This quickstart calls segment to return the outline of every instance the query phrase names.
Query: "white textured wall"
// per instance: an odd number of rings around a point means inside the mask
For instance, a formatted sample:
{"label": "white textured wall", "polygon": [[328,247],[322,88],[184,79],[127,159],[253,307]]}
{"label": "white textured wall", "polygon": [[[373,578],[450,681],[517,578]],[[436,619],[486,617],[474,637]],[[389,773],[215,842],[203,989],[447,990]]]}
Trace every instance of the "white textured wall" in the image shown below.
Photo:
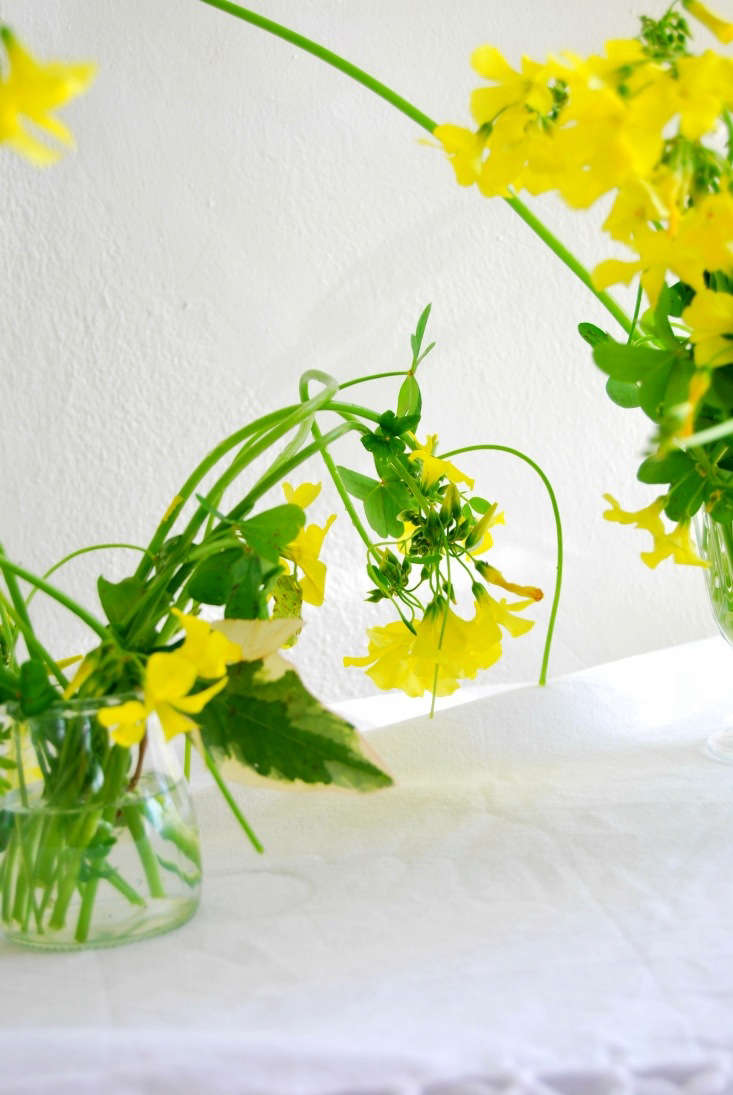
{"label": "white textured wall", "polygon": [[[342,378],[406,366],[409,332],[424,302],[433,301],[432,333],[439,345],[424,367],[425,427],[449,446],[485,439],[526,448],[555,481],[566,533],[566,581],[552,667],[556,673],[712,633],[700,572],[665,564],[652,573],[638,559],[646,537],[602,521],[601,491],[611,490],[629,507],[651,497],[633,478],[648,430],[643,417],[612,406],[575,326],[582,319],[605,324],[604,313],[504,204],[458,188],[443,157],[422,145],[417,126],[357,85],[289,45],[192,0],[5,0],[2,15],[41,56],[98,60],[100,75],[92,90],[63,113],[77,136],[79,151],[42,173],[2,151],[3,198],[0,222],[4,304],[0,314],[2,445],[0,536],[11,556],[39,570],[82,543],[116,539],[144,542],[187,471],[214,442],[260,411],[296,397],[300,371],[319,366]],[[608,37],[636,33],[635,8],[623,0],[590,5],[578,0],[300,0],[267,0],[266,13],[339,50],[440,120],[463,120],[474,79],[467,60],[474,45],[493,40],[512,60],[565,46],[590,51]],[[327,540],[328,605],[313,614],[296,656],[313,685],[329,696],[365,694],[373,689],[359,671],[340,669],[340,654],[362,650],[364,627],[387,614],[364,604],[360,545],[343,516]],[[530,472],[502,456],[464,461],[507,512],[496,558],[520,578],[551,589],[555,540],[548,503]],[[595,233],[600,211],[581,219],[550,200],[541,204],[551,225],[591,264],[606,253]],[[93,603],[95,575],[123,576],[133,559],[120,555],[77,560],[58,578],[72,594]],[[549,595],[532,636],[512,644],[492,674],[498,680],[530,678],[539,662]],[[83,631],[36,600],[38,618],[53,629],[52,646],[59,656],[84,647]],[[347,439],[340,460],[361,459],[359,447]],[[392,389],[386,385],[374,394],[385,408]]]}

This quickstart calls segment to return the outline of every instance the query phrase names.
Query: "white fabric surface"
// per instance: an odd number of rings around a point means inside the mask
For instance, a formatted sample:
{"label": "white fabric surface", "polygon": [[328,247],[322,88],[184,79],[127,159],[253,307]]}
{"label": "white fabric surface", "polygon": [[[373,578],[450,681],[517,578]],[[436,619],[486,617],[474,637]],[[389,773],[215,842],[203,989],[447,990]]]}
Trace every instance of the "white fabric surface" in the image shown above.
{"label": "white fabric surface", "polygon": [[267,847],[266,857],[255,858],[213,790],[198,794],[206,872],[202,909],[190,925],[159,939],[107,951],[45,955],[2,944],[3,989],[0,1007],[0,1091],[169,1095],[174,1092],[428,1095],[731,1095],[733,1087],[733,768],[710,762],[700,751],[705,736],[733,721],[733,651],[713,638],[575,674],[542,688],[522,687],[370,733],[370,741],[399,783],[395,789],[372,796],[249,788],[239,790],[248,816]]}

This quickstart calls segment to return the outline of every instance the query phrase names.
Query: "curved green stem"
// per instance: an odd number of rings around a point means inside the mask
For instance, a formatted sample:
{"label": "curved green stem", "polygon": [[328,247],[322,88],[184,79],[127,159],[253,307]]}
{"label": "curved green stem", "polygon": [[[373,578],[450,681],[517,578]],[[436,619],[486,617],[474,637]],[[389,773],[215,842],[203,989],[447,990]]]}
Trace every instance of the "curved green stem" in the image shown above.
{"label": "curved green stem", "polygon": [[435,126],[434,122],[417,108],[388,87],[357,66],[305,36],[239,5],[223,0],[202,0],[202,2],[236,17],[291,43],[341,71],[390,103],[431,133]]}
{"label": "curved green stem", "polygon": [[541,479],[550,499],[555,523],[557,548],[556,576],[553,599],[548,624],[539,679],[538,683],[542,686],[546,684],[550,652],[561,592],[563,561],[563,539],[560,515],[554,490],[548,477],[537,463],[520,450],[507,446],[496,444],[477,444],[452,450],[442,455],[446,459],[470,452],[485,451],[494,451],[505,452],[518,458],[531,467]]}
{"label": "curved green stem", "polygon": [[229,520],[237,520],[241,514],[250,510],[255,503],[280,480],[302,463],[323,450],[323,446],[328,446],[350,431],[360,430],[359,424],[351,422],[345,422],[335,428],[318,440],[304,448],[284,462],[278,461],[254,486],[236,507],[226,515]]}
{"label": "curved green stem", "polygon": [[366,375],[356,378],[350,380],[339,384],[339,391],[364,383],[374,380],[398,377],[405,377],[409,374],[411,370],[398,370]]}
{"label": "curved green stem", "polygon": [[26,569],[9,561],[6,556],[0,554],[0,568],[3,572],[7,583],[8,575],[18,577],[36,587],[48,596],[62,605],[74,614],[80,619],[104,641],[110,637],[104,625],[74,600],[55,587]]}
{"label": "curved green stem", "polygon": [[[76,550],[68,554],[58,561],[41,576],[44,580],[48,578],[67,563],[75,558],[84,554],[107,549],[119,549],[134,550],[146,554],[146,549],[138,545],[123,543],[101,543],[103,544],[90,545]],[[31,601],[38,591],[38,587],[34,587],[26,598],[26,605],[30,604]]]}
{"label": "curved green stem", "polygon": [[[337,54],[307,37],[228,0],[200,0],[204,3],[234,16],[291,43],[339,70],[388,102],[432,135],[438,123],[383,83]],[[579,261],[530,210],[519,198],[513,196],[505,199],[509,205],[528,226],[583,283],[616,320],[627,333],[631,330],[631,321],[608,293],[595,289],[589,272]]]}
{"label": "curved green stem", "polygon": [[0,595],[0,602],[4,611],[13,623],[15,630],[13,637],[14,644],[18,635],[23,635],[29,654],[41,660],[54,676],[63,688],[68,684],[67,679],[51,655],[37,638],[30,622],[27,617],[22,616],[13,605]]}

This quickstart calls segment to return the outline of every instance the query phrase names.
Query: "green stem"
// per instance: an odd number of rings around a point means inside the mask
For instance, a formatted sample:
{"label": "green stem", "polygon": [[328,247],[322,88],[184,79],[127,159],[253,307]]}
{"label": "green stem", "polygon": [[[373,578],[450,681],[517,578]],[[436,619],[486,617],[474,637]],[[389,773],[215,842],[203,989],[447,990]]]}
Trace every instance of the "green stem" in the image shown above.
{"label": "green stem", "polygon": [[257,852],[261,853],[265,850],[243,815],[233,797],[208,749],[203,745],[203,753],[206,766],[213,777],[222,795],[229,806],[236,819],[244,831]]}
{"label": "green stem", "polygon": [[243,513],[251,509],[256,502],[280,480],[301,464],[315,455],[322,452],[323,447],[331,444],[350,431],[359,430],[358,424],[351,422],[346,422],[330,431],[319,440],[315,441],[282,464],[278,463],[266,473],[258,481],[242,500],[227,516],[229,520],[236,520]]}
{"label": "green stem", "polygon": [[458,448],[442,455],[446,459],[475,451],[494,451],[505,452],[518,458],[531,467],[543,482],[551,503],[556,528],[557,556],[555,586],[538,684],[546,685],[549,658],[561,591],[563,563],[563,539],[560,515],[555,493],[548,477],[537,463],[520,450],[507,446],[495,444],[479,444]]}
{"label": "green stem", "polygon": [[399,370],[365,375],[339,384],[339,391],[367,382],[374,380],[398,377],[407,377],[412,370]]}
{"label": "green stem", "polygon": [[435,122],[390,88],[342,57],[308,38],[288,28],[239,5],[223,0],[202,0],[202,2],[236,17],[287,41],[339,70],[389,102],[396,108],[430,132],[435,128]]}
{"label": "green stem", "polygon": [[98,876],[90,879],[81,886],[82,894],[82,899],[74,937],[77,943],[83,943],[87,941],[99,880]]}
{"label": "green stem", "polygon": [[37,638],[29,621],[18,612],[14,606],[5,601],[4,610],[13,621],[15,628],[15,638],[19,634],[23,636],[30,655],[38,658],[43,661],[62,687],[67,685],[67,679],[50,654]]}
{"label": "green stem", "polygon": [[165,898],[165,893],[160,876],[155,855],[145,832],[145,828],[138,805],[131,805],[124,808],[123,815],[128,828],[133,838],[146,878],[151,897],[156,898]]}
{"label": "green stem", "polygon": [[[229,0],[200,0],[204,3],[234,16],[291,43],[339,70],[388,102],[428,132],[432,133],[438,125],[435,121],[389,87],[337,54],[308,38]],[[608,294],[595,288],[589,272],[578,260],[516,196],[504,200],[527,225],[581,281],[628,333],[631,328],[631,322],[624,312]]]}
{"label": "green stem", "polygon": [[82,606],[52,585],[17,564],[10,562],[4,555],[0,553],[0,568],[3,572],[7,583],[9,576],[16,576],[21,578],[37,588],[75,614],[104,640],[109,638],[108,632],[102,623],[85,610]]}
{"label": "green stem", "polygon": [[284,416],[298,409],[296,404],[265,415],[225,438],[206,455],[189,476],[176,496],[177,502],[160,522],[148,546],[146,557],[140,563],[135,574],[137,578],[144,579],[150,571],[155,554],[163,544],[181,509],[201,481],[223,456],[252,436],[263,432]]}
{"label": "green stem", "polygon": [[576,276],[616,320],[627,334],[632,330],[631,320],[610,295],[594,286],[590,273],[559,239],[537,218],[525,204],[515,197],[504,199],[514,211],[531,229]]}

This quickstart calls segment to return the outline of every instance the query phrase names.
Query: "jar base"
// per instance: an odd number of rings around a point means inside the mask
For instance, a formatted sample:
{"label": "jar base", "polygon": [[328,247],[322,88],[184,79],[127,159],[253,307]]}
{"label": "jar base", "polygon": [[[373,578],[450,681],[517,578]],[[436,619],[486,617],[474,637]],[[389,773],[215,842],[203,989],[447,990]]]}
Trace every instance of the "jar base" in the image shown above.
{"label": "jar base", "polygon": [[117,922],[106,927],[101,923],[84,941],[79,941],[67,924],[58,931],[48,929],[42,933],[32,930],[24,931],[8,926],[4,927],[4,937],[7,942],[36,950],[51,951],[78,951],[82,949],[97,949],[114,947],[158,936],[174,930],[186,924],[195,914],[199,903],[197,898],[167,897],[151,901],[123,923]]}

